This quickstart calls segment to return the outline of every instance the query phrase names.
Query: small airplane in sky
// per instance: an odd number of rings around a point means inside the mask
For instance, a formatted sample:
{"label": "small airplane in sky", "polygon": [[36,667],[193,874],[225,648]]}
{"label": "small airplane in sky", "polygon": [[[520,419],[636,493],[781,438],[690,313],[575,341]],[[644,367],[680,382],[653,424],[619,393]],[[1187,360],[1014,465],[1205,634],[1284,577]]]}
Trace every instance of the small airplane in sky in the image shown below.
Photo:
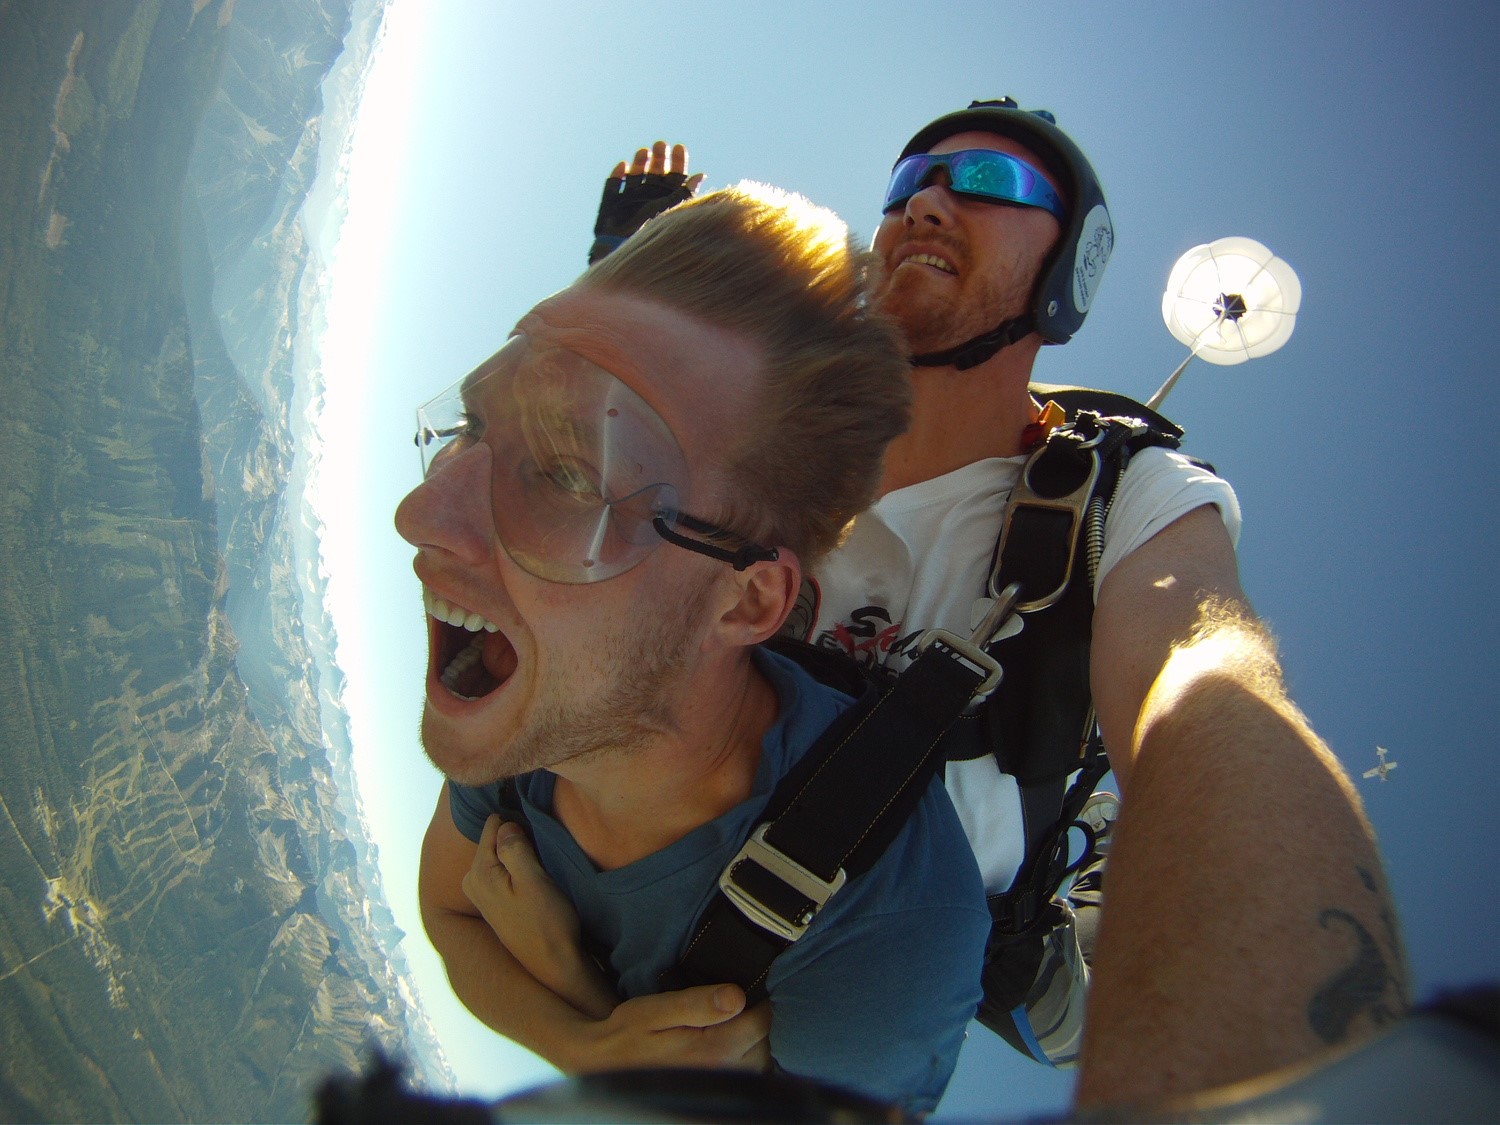
{"label": "small airplane in sky", "polygon": [[1378,777],[1380,781],[1385,782],[1388,778],[1389,772],[1399,766],[1397,762],[1387,760],[1388,749],[1377,745],[1376,751],[1379,761],[1378,765],[1364,772],[1363,777],[1367,779]]}

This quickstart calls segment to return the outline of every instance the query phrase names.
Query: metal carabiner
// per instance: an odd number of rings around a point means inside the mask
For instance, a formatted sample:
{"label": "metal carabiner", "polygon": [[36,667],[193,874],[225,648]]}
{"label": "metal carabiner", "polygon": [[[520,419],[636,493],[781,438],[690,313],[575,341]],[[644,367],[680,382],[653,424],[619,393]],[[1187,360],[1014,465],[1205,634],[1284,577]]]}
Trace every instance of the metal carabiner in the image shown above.
{"label": "metal carabiner", "polygon": [[955,659],[968,664],[984,677],[971,693],[971,702],[986,698],[998,687],[1003,677],[1003,671],[997,660],[984,650],[984,646],[991,642],[1013,613],[1020,590],[1019,583],[1010,583],[994,601],[968,639],[946,630],[934,628],[924,633],[916,646],[919,655],[936,643]]}

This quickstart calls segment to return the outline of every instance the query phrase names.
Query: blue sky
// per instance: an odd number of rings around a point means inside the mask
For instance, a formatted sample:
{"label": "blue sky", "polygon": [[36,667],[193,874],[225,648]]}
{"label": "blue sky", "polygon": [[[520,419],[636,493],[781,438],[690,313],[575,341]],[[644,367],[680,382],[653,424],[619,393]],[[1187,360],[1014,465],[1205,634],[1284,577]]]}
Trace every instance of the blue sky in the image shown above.
{"label": "blue sky", "polygon": [[[390,528],[394,504],[417,480],[412,408],[493,351],[521,313],[581,271],[603,177],[613,162],[658,137],[686,142],[712,187],[751,177],[803,192],[869,236],[892,159],[918,126],[977,97],[1008,95],[1051,110],[1095,162],[1115,219],[1117,246],[1088,322],[1072,344],[1044,351],[1037,377],[1149,395],[1185,353],[1161,322],[1161,292],[1174,260],[1191,246],[1229,234],[1257,238],[1296,268],[1305,293],[1295,335],[1280,353],[1234,368],[1193,364],[1167,403],[1194,453],[1213,461],[1238,489],[1246,520],[1239,552],[1245,589],[1278,635],[1293,695],[1356,778],[1386,745],[1400,765],[1388,782],[1358,781],[1387,858],[1419,991],[1500,974],[1489,808],[1500,774],[1487,706],[1496,684],[1496,607],[1483,579],[1497,550],[1494,473],[1487,447],[1495,413],[1496,106],[1487,78],[1500,29],[1494,4],[1174,3],[824,2],[747,7],[671,2],[535,4],[392,0],[387,43],[373,74],[354,161],[329,344],[328,555],[365,809],[380,848],[387,888],[432,1017],[466,1092],[495,1093],[548,1075],[458,1010],[420,931],[413,890],[417,849],[440,782],[416,744],[425,640],[410,552]],[[976,1032],[940,1113],[1022,1115],[1064,1105],[1070,1080],[1013,1059]]]}

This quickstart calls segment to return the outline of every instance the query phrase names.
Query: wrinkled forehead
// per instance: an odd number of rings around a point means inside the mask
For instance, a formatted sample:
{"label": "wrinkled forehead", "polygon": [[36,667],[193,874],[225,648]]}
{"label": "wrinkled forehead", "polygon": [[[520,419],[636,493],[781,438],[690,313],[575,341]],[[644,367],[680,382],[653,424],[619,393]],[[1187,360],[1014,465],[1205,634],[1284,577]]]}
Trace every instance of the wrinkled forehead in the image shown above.
{"label": "wrinkled forehead", "polygon": [[605,417],[629,416],[661,432],[668,440],[674,440],[670,427],[650,405],[612,371],[569,348],[533,338],[531,334],[517,330],[497,352],[462,379],[459,388],[465,400],[496,397],[495,405],[516,405],[552,411],[580,410],[587,415],[595,405],[606,404]]}

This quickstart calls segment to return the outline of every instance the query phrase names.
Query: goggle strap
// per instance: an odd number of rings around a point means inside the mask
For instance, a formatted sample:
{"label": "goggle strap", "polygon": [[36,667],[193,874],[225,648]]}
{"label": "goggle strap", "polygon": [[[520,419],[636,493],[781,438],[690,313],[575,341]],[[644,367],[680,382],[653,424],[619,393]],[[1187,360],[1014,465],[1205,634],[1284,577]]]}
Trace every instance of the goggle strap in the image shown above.
{"label": "goggle strap", "polygon": [[[755,544],[745,544],[732,551],[713,544],[681,535],[675,531],[664,515],[658,514],[653,519],[653,525],[658,534],[670,543],[720,561],[729,563],[737,572],[745,570],[758,561],[777,561],[779,555],[777,548],[765,547]],[[673,517],[676,523],[700,534],[724,534],[723,530],[714,525],[683,513],[676,513]]]}

